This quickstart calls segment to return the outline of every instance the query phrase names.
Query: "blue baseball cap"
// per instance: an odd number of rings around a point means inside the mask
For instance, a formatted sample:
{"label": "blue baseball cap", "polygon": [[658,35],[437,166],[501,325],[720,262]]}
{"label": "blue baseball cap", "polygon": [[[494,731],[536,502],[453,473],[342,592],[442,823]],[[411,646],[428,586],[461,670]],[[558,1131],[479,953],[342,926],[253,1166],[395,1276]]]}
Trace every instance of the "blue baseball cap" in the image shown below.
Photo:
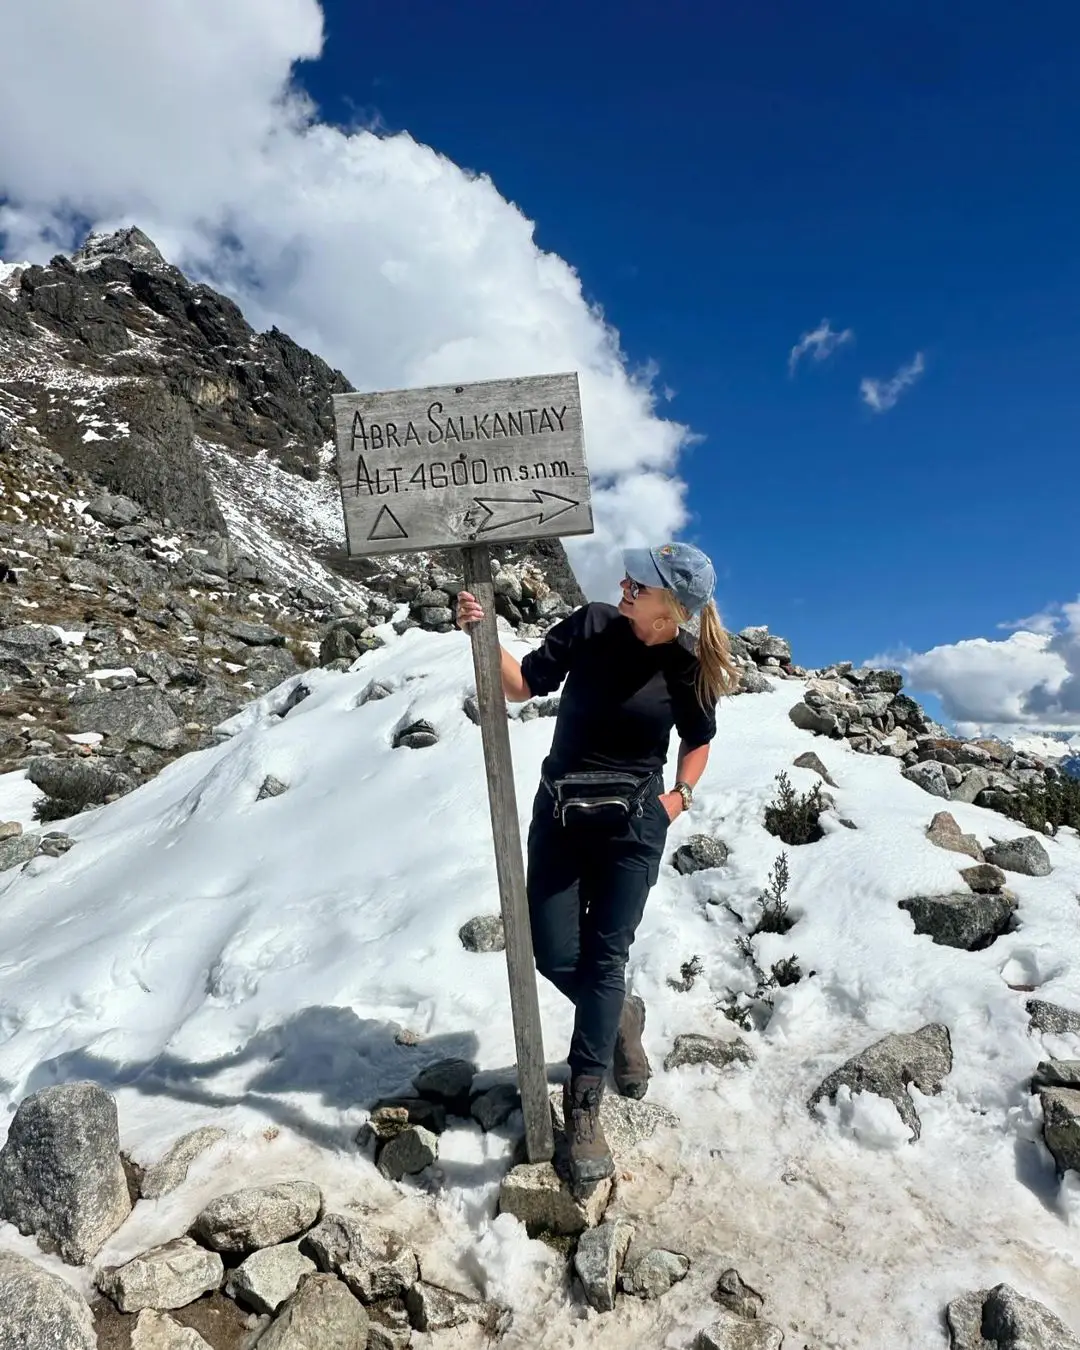
{"label": "blue baseball cap", "polygon": [[709,558],[694,546],[684,543],[670,543],[657,547],[624,550],[623,559],[627,576],[641,585],[651,587],[659,586],[668,589],[691,614],[698,614],[712,598],[716,582],[715,571]]}

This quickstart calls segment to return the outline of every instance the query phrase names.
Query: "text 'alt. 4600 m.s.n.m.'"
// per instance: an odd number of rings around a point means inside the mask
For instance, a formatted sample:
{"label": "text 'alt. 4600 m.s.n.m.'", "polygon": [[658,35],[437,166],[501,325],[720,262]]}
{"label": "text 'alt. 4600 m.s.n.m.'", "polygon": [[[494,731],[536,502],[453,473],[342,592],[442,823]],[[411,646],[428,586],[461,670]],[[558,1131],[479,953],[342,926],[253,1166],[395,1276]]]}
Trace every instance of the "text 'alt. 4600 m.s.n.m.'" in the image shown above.
{"label": "text 'alt. 4600 m.s.n.m.'", "polygon": [[593,525],[577,375],[566,374],[379,393],[335,396],[339,472],[350,555],[367,554],[591,533]]}

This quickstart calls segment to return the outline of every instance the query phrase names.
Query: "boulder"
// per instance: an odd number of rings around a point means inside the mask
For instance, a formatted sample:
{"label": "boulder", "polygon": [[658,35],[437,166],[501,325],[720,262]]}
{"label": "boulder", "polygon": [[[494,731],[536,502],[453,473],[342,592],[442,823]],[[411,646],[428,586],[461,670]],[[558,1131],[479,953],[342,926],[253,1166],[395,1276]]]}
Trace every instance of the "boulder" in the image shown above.
{"label": "boulder", "polygon": [[931,1023],[914,1032],[887,1035],[847,1061],[827,1077],[807,1103],[812,1113],[823,1099],[834,1101],[839,1088],[846,1087],[853,1093],[870,1092],[891,1100],[915,1140],[921,1135],[921,1123],[907,1088],[911,1082],[925,1095],[937,1095],[953,1065],[949,1031],[944,1025]]}
{"label": "boulder", "polygon": [[258,1313],[274,1315],[279,1307],[295,1294],[302,1278],[316,1270],[316,1262],[302,1254],[296,1243],[286,1243],[256,1251],[230,1273],[226,1285],[226,1294]]}
{"label": "boulder", "polygon": [[42,1250],[59,1252],[65,1261],[76,1266],[86,1263],[126,1219],[132,1206],[120,1157],[117,1113],[114,1098],[95,1083],[81,1082],[45,1088],[23,1100],[14,1114],[0,1157],[0,1214],[25,1234],[35,1236]]}
{"label": "boulder", "polygon": [[1047,850],[1035,835],[1028,835],[1020,838],[1006,841],[995,841],[985,852],[986,860],[1003,870],[1034,877],[1048,876],[1053,871]]}
{"label": "boulder", "polygon": [[69,707],[69,724],[74,732],[100,732],[120,743],[134,742],[162,750],[173,749],[183,738],[182,722],[163,692],[155,686],[147,685],[112,691],[79,690],[73,695]]}
{"label": "boulder", "polygon": [[799,755],[793,762],[795,767],[805,768],[816,773],[830,786],[835,788],[838,786],[817,754],[813,752],[808,751]]}
{"label": "boulder", "polygon": [[519,1090],[514,1084],[498,1084],[474,1097],[471,1103],[471,1114],[484,1131],[488,1132],[504,1124],[522,1105]]}
{"label": "boulder", "polygon": [[500,915],[477,916],[462,926],[459,932],[459,939],[466,950],[476,953],[495,953],[504,951],[506,943],[503,919]]}
{"label": "boulder", "polygon": [[407,725],[396,733],[393,740],[393,748],[428,748],[438,743],[439,737],[433,725],[423,718]]}
{"label": "boulder", "polygon": [[34,857],[40,845],[42,836],[35,831],[10,837],[0,842],[0,872],[22,865]]}
{"label": "boulder", "polygon": [[383,1176],[393,1181],[399,1181],[408,1175],[416,1175],[438,1160],[439,1150],[438,1139],[436,1135],[420,1126],[408,1126],[405,1130],[384,1144],[379,1154],[377,1162],[378,1169]]}
{"label": "boulder", "polygon": [[602,1218],[611,1195],[613,1183],[610,1178],[600,1182],[586,1195],[576,1197],[551,1162],[517,1165],[502,1181],[499,1197],[499,1212],[511,1214],[525,1225],[529,1237],[536,1237],[543,1234],[574,1236],[594,1227]]}
{"label": "boulder", "polygon": [[1010,928],[1016,906],[1015,898],[1006,890],[986,894],[962,892],[931,896],[917,896],[899,902],[899,907],[911,914],[917,935],[929,935],[935,944],[971,951],[985,949]]}
{"label": "boulder", "polygon": [[51,798],[71,803],[73,814],[84,806],[104,803],[108,797],[127,793],[136,786],[135,780],[127,774],[116,772],[107,763],[78,758],[48,756],[35,758],[27,762],[25,769],[26,778]]}
{"label": "boulder", "polygon": [[166,1313],[148,1309],[139,1313],[131,1333],[131,1350],[212,1350],[210,1344],[193,1328],[181,1325]]}
{"label": "boulder", "polygon": [[843,735],[844,728],[839,718],[827,707],[813,707],[808,703],[803,701],[794,705],[789,711],[789,718],[796,727],[817,734],[837,738]]}
{"label": "boulder", "polygon": [[1061,1035],[1066,1034],[1080,1035],[1080,1013],[1040,999],[1031,999],[1025,1004],[1029,1017],[1030,1027],[1045,1034]]}
{"label": "boulder", "polygon": [[359,651],[355,638],[344,627],[336,626],[324,635],[320,644],[319,659],[319,666],[329,666],[332,662],[340,660],[352,662],[358,657]]}
{"label": "boulder", "polygon": [[362,1126],[357,1138],[361,1146],[366,1146],[373,1139],[381,1144],[395,1138],[406,1130],[410,1124],[408,1110],[404,1107],[381,1107],[372,1111],[368,1121]]}
{"label": "boulder", "polygon": [[480,1324],[493,1336],[504,1328],[507,1320],[503,1310],[496,1306],[426,1282],[418,1282],[411,1287],[404,1297],[411,1325],[417,1332],[439,1332],[469,1323]]}
{"label": "boulder", "polygon": [[764,1306],[764,1300],[761,1294],[744,1282],[735,1268],[727,1268],[721,1273],[712,1297],[735,1316],[750,1320],[758,1318]]}
{"label": "boulder", "polygon": [[[445,1105],[420,1097],[393,1097],[380,1099],[372,1108],[373,1114],[385,1108],[403,1108],[407,1114],[407,1123],[411,1125],[419,1125],[437,1135],[442,1133],[446,1127],[447,1111]],[[416,1041],[405,1040],[398,1043],[416,1045]]]}
{"label": "boulder", "polygon": [[964,1296],[949,1304],[946,1313],[951,1350],[1080,1350],[1080,1340],[1059,1318],[1043,1305],[1020,1294],[1008,1285],[1001,1284],[988,1291],[981,1291]]}
{"label": "boulder", "polygon": [[989,863],[981,863],[971,867],[961,869],[961,876],[973,892],[980,894],[992,894],[1001,891],[1005,884],[1006,878],[1005,873],[999,868]]}
{"label": "boulder", "polygon": [[258,1342],[259,1350],[366,1350],[369,1332],[369,1318],[363,1306],[335,1276],[324,1274],[308,1275],[277,1318]]}
{"label": "boulder", "polygon": [[267,775],[259,789],[256,800],[261,801],[273,798],[282,795],[288,791],[288,785],[272,775]]}
{"label": "boulder", "polygon": [[229,636],[246,645],[255,647],[272,646],[283,646],[285,642],[285,635],[269,625],[249,622],[241,619],[228,619],[223,625],[223,632]]}
{"label": "boulder", "polygon": [[1043,1088],[1059,1087],[1080,1089],[1080,1060],[1051,1060],[1039,1062],[1032,1076],[1031,1087],[1033,1091]]}
{"label": "boulder", "polygon": [[102,494],[88,503],[84,510],[85,514],[105,525],[114,528],[119,528],[133,525],[142,518],[145,513],[143,509],[133,501],[121,495],[111,494]]}
{"label": "boulder", "polygon": [[595,1228],[586,1231],[581,1235],[575,1251],[573,1265],[589,1304],[599,1312],[613,1311],[615,1305],[616,1283],[628,1247],[634,1233],[633,1225],[621,1217],[609,1218]]}
{"label": "boulder", "polygon": [[0,629],[0,651],[4,651],[32,661],[40,661],[49,653],[54,652],[64,644],[59,634],[51,627],[41,625],[24,623]]}
{"label": "boulder", "polygon": [[9,1251],[0,1251],[0,1350],[99,1350],[91,1310],[84,1298],[64,1280],[24,1258]]}
{"label": "boulder", "polygon": [[695,1350],[782,1350],[784,1336],[780,1329],[760,1320],[745,1320],[725,1311],[717,1322],[700,1332],[695,1343]]}
{"label": "boulder", "polygon": [[268,1186],[242,1189],[216,1199],[203,1209],[191,1226],[194,1236],[215,1251],[231,1254],[244,1254],[283,1243],[304,1232],[316,1222],[322,1205],[321,1192],[315,1184],[296,1181]]}
{"label": "boulder", "polygon": [[1055,1087],[1043,1089],[1040,1093],[1043,1111],[1043,1139],[1054,1157],[1060,1174],[1070,1170],[1080,1171],[1080,1091],[1075,1088]]}
{"label": "boulder", "polygon": [[353,1294],[365,1304],[373,1304],[399,1298],[419,1279],[419,1264],[415,1253],[398,1236],[389,1234],[367,1220],[338,1214],[326,1216],[302,1241],[299,1249],[315,1261],[320,1270],[339,1275],[346,1283]]}
{"label": "boulder", "polygon": [[686,1278],[690,1268],[690,1259],[683,1254],[663,1249],[654,1249],[643,1256],[624,1272],[621,1281],[621,1287],[624,1293],[646,1300],[654,1300],[660,1298],[676,1284]]}
{"label": "boulder", "polygon": [[730,852],[727,844],[715,837],[703,834],[693,836],[677,849],[672,856],[672,866],[682,875],[688,875],[704,870],[721,867],[727,862]]}
{"label": "boulder", "polygon": [[450,1113],[468,1117],[472,1083],[478,1070],[475,1063],[461,1059],[446,1059],[428,1066],[413,1079],[413,1086],[419,1095],[444,1106]]}
{"label": "boulder", "polygon": [[145,1252],[122,1266],[101,1271],[97,1278],[98,1287],[125,1313],[135,1313],[145,1309],[163,1310],[184,1307],[206,1293],[220,1288],[224,1278],[224,1267],[221,1257],[215,1252],[209,1251],[188,1237],[182,1237]]}
{"label": "boulder", "polygon": [[734,1064],[751,1064],[754,1060],[753,1050],[739,1037],[727,1040],[694,1033],[688,1033],[677,1036],[672,1050],[665,1059],[664,1066],[666,1072],[682,1066],[708,1064],[720,1069],[724,1069]]}
{"label": "boulder", "polygon": [[945,773],[945,766],[936,761],[930,760],[907,766],[901,770],[902,776],[932,795],[946,799],[951,798],[951,791]]}

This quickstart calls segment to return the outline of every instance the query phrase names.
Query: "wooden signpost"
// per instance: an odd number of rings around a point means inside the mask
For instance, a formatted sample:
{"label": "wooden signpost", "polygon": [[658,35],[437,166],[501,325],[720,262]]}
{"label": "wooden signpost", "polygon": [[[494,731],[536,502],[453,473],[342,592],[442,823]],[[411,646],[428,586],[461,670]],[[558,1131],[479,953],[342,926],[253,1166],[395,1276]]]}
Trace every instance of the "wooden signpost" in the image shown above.
{"label": "wooden signpost", "polygon": [[529,1161],[546,1161],[553,1156],[553,1140],[508,726],[503,692],[489,545],[592,532],[593,524],[577,375],[562,374],[420,389],[334,396],[338,460],[349,555],[354,557],[452,547],[464,550],[464,587],[478,599],[486,618],[470,629],[501,910],[504,922],[512,1015]]}

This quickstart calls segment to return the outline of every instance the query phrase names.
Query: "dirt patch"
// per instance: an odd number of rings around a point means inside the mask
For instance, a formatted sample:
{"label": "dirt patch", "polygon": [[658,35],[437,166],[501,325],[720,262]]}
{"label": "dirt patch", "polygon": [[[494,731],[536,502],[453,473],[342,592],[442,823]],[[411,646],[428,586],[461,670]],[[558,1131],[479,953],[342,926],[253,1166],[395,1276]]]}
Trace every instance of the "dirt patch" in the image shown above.
{"label": "dirt patch", "polygon": [[[265,1328],[266,1321],[246,1313],[234,1302],[218,1291],[183,1308],[170,1310],[169,1315],[182,1325],[196,1330],[214,1350],[252,1350]],[[92,1304],[99,1350],[131,1350],[131,1338],[137,1315],[121,1313],[109,1299],[100,1298]]]}

